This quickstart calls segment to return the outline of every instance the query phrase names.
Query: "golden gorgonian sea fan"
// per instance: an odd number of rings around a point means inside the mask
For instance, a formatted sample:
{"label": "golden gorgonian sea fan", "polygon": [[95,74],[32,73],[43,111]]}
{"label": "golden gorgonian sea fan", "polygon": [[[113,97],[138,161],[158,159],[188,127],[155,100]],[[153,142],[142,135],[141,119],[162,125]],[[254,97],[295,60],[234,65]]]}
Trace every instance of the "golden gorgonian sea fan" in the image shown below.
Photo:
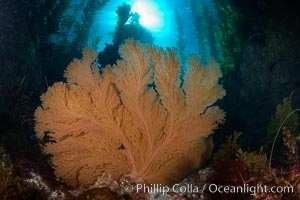
{"label": "golden gorgonian sea fan", "polygon": [[47,92],[41,96],[42,104],[35,112],[36,125],[35,129],[39,138],[43,138],[46,132],[52,137],[53,142],[47,144],[44,150],[52,155],[52,161],[56,174],[72,186],[89,186],[104,172],[117,179],[123,176],[129,176],[137,182],[164,184],[170,184],[178,181],[189,173],[202,165],[206,152],[211,150],[211,140],[205,140],[224,119],[224,113],[218,106],[211,106],[225,95],[225,90],[217,83],[222,74],[217,64],[211,60],[206,67],[194,56],[190,57],[182,86],[180,79],[181,64],[178,58],[176,49],[170,49],[164,50],[158,47],[137,43],[132,40],[127,40],[125,44],[120,47],[121,60],[114,66],[106,66],[100,74],[95,60],[98,54],[90,49],[84,49],[82,60],[74,59],[65,71],[66,83],[59,82],[48,88]]}

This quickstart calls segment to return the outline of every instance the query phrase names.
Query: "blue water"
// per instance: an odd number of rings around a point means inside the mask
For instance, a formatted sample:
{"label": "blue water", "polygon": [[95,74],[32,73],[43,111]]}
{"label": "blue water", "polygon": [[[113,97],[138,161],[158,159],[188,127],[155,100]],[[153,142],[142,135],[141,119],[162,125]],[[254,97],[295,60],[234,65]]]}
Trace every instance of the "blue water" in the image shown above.
{"label": "blue water", "polygon": [[103,37],[98,47],[98,51],[102,51],[105,46],[105,43],[111,43],[113,34],[117,20],[117,16],[115,11],[122,3],[126,3],[132,6],[132,12],[138,12],[141,16],[140,20],[140,24],[149,30],[152,34],[154,38],[154,44],[164,47],[176,47],[177,33],[175,21],[174,10],[176,7],[181,17],[183,22],[185,37],[186,35],[186,53],[197,53],[197,49],[198,49],[193,27],[192,20],[192,14],[190,10],[188,5],[189,1],[183,0],[170,1],[166,0],[159,1],[151,0],[129,0],[125,1],[117,0],[111,0],[105,7],[97,16],[94,24],[90,32],[90,38],[98,35]]}

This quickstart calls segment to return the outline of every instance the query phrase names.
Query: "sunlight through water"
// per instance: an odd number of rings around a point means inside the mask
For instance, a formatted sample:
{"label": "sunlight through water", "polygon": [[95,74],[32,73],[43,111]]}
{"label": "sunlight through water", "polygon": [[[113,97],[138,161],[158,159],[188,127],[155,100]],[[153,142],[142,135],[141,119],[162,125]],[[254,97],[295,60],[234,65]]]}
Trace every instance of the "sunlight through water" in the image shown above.
{"label": "sunlight through water", "polygon": [[159,8],[154,2],[150,1],[141,0],[137,0],[136,2],[135,0],[132,6],[132,12],[136,12],[139,13],[140,17],[140,24],[147,28],[153,32],[159,32],[163,29],[164,25],[164,17],[162,12]]}

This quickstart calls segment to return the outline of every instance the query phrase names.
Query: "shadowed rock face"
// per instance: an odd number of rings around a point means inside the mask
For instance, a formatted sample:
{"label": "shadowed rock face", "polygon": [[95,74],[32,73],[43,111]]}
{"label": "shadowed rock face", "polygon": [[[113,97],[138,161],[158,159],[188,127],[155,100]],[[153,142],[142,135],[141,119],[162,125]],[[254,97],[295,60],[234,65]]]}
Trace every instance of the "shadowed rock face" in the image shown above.
{"label": "shadowed rock face", "polygon": [[0,78],[0,108],[1,116],[7,107],[7,96],[5,95],[8,91],[7,90],[7,77],[13,78],[16,76],[13,71],[17,68],[16,57],[14,52],[17,44],[18,35],[20,34],[20,30],[22,30],[21,21],[25,19],[20,19],[23,15],[19,15],[21,10],[18,6],[17,1],[22,6],[22,1],[18,1],[14,0],[10,1],[0,0],[0,58],[1,56],[0,63],[0,71],[1,69]]}
{"label": "shadowed rock face", "polygon": [[295,108],[299,107],[300,97],[300,51],[299,47],[300,43],[300,17],[297,15],[296,6],[280,4],[275,0],[268,9],[266,13],[268,16],[266,20],[264,31],[262,34],[256,34],[249,38],[246,46],[243,50],[243,55],[240,67],[233,81],[227,89],[228,93],[224,100],[226,106],[222,106],[227,112],[227,131],[232,125],[232,130],[240,130],[249,136],[247,142],[249,144],[253,144],[253,148],[258,148],[267,141],[257,141],[257,138],[265,134],[272,115],[274,114],[276,106],[279,103],[294,90],[293,100]]}
{"label": "shadowed rock face", "polygon": [[[39,29],[39,27],[33,27],[32,19],[37,14],[33,12],[39,0],[34,0],[30,1],[26,0],[12,0],[10,1],[0,0],[0,71],[1,69],[0,78],[0,113],[6,112],[6,109],[13,104],[12,95],[22,95],[17,89],[22,89],[23,94],[29,95],[41,88],[37,81],[41,78],[40,70],[34,63],[35,59],[32,59],[30,63],[26,63],[26,59],[29,59],[29,55],[30,49],[29,45],[24,43],[24,41],[29,42],[31,37],[39,40],[41,39],[36,37],[38,34],[34,31]],[[13,90],[16,94],[12,94]]]}
{"label": "shadowed rock face", "polygon": [[1,56],[0,62],[0,66],[1,71],[0,80],[5,80],[5,77],[9,76],[11,78],[13,70],[12,68],[16,67],[17,63],[17,51],[20,44],[20,35],[23,33],[28,32],[28,28],[29,20],[29,16],[28,16],[30,8],[36,1],[14,0],[8,1],[0,0],[0,58]]}
{"label": "shadowed rock face", "polygon": [[[14,49],[17,44],[17,40],[20,34],[26,27],[26,25],[30,22],[26,21],[28,18],[28,13],[30,5],[34,4],[35,2],[36,1],[14,0],[9,1],[1,0],[0,1],[0,45],[0,53],[1,57],[4,55],[8,55],[12,56],[13,52],[13,47]],[[1,62],[3,62],[3,58],[2,60]]]}

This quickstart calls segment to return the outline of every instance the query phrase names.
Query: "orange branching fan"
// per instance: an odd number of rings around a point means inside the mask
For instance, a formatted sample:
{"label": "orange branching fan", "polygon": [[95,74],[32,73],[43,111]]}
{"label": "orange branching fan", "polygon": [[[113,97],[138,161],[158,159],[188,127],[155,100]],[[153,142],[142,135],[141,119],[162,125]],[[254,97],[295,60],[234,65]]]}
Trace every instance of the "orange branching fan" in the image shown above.
{"label": "orange branching fan", "polygon": [[45,151],[53,155],[52,160],[56,174],[69,184],[75,186],[89,186],[104,172],[116,179],[128,175],[137,182],[164,184],[170,184],[178,181],[192,171],[200,167],[203,163],[206,153],[211,150],[212,142],[206,139],[224,119],[224,112],[218,107],[212,105],[225,95],[225,91],[218,83],[221,73],[217,64],[211,60],[206,67],[194,56],[189,57],[189,65],[185,73],[183,84],[180,83],[180,72],[181,64],[178,58],[176,49],[170,49],[164,50],[158,47],[137,43],[132,40],[127,40],[125,44],[120,47],[121,58],[114,67],[106,66],[101,75],[95,62],[97,55],[92,49],[84,49],[82,60],[74,59],[68,67],[65,73],[67,83],[59,82],[48,88],[47,92],[41,96],[42,104],[35,112],[36,125],[35,130],[41,139],[47,131],[55,142],[49,143],[45,146]]}

